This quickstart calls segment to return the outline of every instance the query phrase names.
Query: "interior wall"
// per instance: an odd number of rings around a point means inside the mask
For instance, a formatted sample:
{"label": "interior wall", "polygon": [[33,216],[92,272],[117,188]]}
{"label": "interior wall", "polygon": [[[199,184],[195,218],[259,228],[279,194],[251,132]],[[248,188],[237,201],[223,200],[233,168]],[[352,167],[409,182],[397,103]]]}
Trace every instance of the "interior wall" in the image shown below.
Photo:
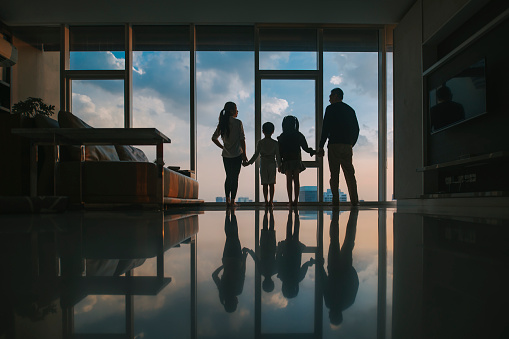
{"label": "interior wall", "polygon": [[55,115],[59,111],[60,97],[60,81],[59,77],[60,71],[60,52],[43,52],[14,37],[12,42],[18,50],[18,61],[16,65],[12,67],[12,80],[11,89],[12,103],[14,104],[29,97],[33,97],[42,98],[45,103],[55,106]]}
{"label": "interior wall", "polygon": [[418,0],[394,30],[394,195],[395,199],[406,199],[419,198],[422,193],[422,174],[415,170],[423,166],[423,127],[422,70],[422,17],[421,0]]}
{"label": "interior wall", "polygon": [[445,1],[441,0],[428,0],[422,2],[423,31],[423,42],[429,39],[442,27],[464,6],[470,1],[468,0],[449,0]]}

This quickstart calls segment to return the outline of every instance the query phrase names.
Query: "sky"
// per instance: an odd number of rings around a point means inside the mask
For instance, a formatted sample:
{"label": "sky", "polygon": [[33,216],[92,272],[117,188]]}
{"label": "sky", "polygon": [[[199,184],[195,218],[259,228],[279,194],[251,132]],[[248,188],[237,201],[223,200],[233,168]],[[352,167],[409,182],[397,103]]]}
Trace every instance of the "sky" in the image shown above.
{"label": "sky", "polygon": [[[249,158],[255,151],[254,111],[254,52],[202,52],[197,52],[196,76],[197,134],[197,177],[200,183],[200,198],[206,201],[215,201],[215,197],[224,196],[224,172],[220,149],[212,143],[211,137],[217,125],[219,113],[227,101],[236,102],[239,112],[238,118],[244,123],[247,153]],[[133,127],[155,127],[171,139],[171,144],[164,145],[164,158],[166,165],[179,166],[183,169],[190,168],[189,149],[190,145],[189,104],[190,92],[189,53],[178,51],[133,52]],[[378,60],[377,53],[330,53],[324,53],[324,109],[328,104],[328,96],[332,88],[341,87],[345,93],[344,101],[355,109],[360,125],[359,141],[354,148],[354,159],[360,199],[368,201],[377,200],[378,160]],[[300,122],[300,130],[306,138],[310,147],[316,148],[314,119],[315,85],[313,80],[262,80],[262,122],[271,121],[276,127],[274,139],[281,133],[281,121],[285,115],[296,115]],[[123,80],[74,80],[72,84],[72,112],[93,127],[123,127]],[[303,70],[316,68],[316,52],[263,52],[260,56],[260,69],[292,69]],[[72,69],[125,69],[124,52],[71,52],[70,63]],[[238,197],[247,197],[254,200],[255,164],[241,169]],[[392,69],[388,69],[388,147],[389,175],[392,171]],[[308,167],[301,175],[301,186],[317,186],[317,169]],[[285,176],[277,173],[275,201],[287,201]],[[155,159],[155,146],[140,146],[151,161]],[[324,156],[324,188],[328,187],[329,173],[327,159]],[[348,192],[342,174],[340,180],[340,190]],[[392,193],[392,174],[388,181],[388,199]],[[313,160],[310,156],[303,152],[303,160]]]}

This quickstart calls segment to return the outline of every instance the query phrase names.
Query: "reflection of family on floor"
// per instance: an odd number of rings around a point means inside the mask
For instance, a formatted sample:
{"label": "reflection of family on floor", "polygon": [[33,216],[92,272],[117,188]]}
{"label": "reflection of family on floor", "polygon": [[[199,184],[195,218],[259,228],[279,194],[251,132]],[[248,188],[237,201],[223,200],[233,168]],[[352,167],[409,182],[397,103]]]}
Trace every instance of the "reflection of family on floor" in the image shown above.
{"label": "reflection of family on floor", "polygon": [[[358,215],[358,210],[353,208],[350,212],[343,244],[340,247],[339,234],[339,216],[340,212],[338,208],[333,209],[330,226],[330,242],[327,259],[327,273],[323,266],[324,262],[323,257],[318,257],[316,262],[312,257],[302,265],[302,255],[306,247],[299,239],[300,223],[299,215],[297,210],[289,210],[286,228],[286,237],[276,245],[276,237],[273,210],[267,207],[264,214],[259,246],[259,254],[245,247],[242,249],[238,234],[238,227],[234,209],[227,209],[225,223],[225,233],[226,237],[221,266],[215,270],[212,276],[219,291],[220,302],[228,313],[237,310],[238,297],[242,292],[245,278],[247,253],[251,255],[261,274],[263,280],[262,287],[265,292],[269,293],[274,291],[275,284],[273,278],[274,274],[281,280],[281,292],[286,299],[297,297],[299,290],[299,285],[305,278],[309,267],[316,263],[318,265],[316,283],[322,286],[324,301],[329,311],[330,324],[339,325],[343,318],[342,312],[348,308],[354,303],[359,286],[359,279],[353,264],[352,252],[354,247]],[[220,279],[218,275],[223,271]]]}
{"label": "reflection of family on floor", "polygon": [[[352,161],[353,154],[352,149],[356,143],[359,135],[359,126],[355,112],[350,106],[343,102],[343,91],[339,88],[334,88],[329,97],[330,104],[326,109],[324,117],[321,137],[317,151],[309,147],[305,137],[299,130],[299,121],[295,116],[289,115],[282,120],[282,133],[277,137],[277,141],[271,137],[274,132],[274,124],[270,122],[263,123],[262,131],[265,137],[257,142],[254,155],[248,161],[246,149],[245,136],[242,122],[237,118],[238,112],[236,104],[232,102],[227,102],[220,114],[218,125],[212,136],[212,140],[222,151],[223,162],[226,175],[224,187],[227,206],[237,206],[235,200],[238,188],[238,183],[241,166],[246,166],[254,163],[260,156],[260,175],[264,198],[265,206],[272,206],[276,179],[276,168],[286,176],[287,192],[290,206],[297,206],[300,186],[299,174],[306,169],[302,161],[301,149],[313,156],[324,156],[324,145],[328,139],[328,159],[331,176],[330,181],[333,205],[339,205],[339,179],[340,167],[343,170],[349,193],[352,206],[358,206],[359,202],[354,168]],[[224,143],[219,142],[220,137]]]}

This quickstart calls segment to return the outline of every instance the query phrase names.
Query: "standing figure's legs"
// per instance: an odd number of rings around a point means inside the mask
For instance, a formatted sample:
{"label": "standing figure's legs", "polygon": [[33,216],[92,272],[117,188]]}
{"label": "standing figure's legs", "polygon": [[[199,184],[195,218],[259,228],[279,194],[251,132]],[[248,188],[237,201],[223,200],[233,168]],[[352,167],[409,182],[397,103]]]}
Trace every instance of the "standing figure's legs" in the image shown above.
{"label": "standing figure's legs", "polygon": [[269,204],[271,207],[273,203],[273,201],[275,190],[275,184],[269,184],[270,193],[270,197]]}
{"label": "standing figure's legs", "polygon": [[355,176],[355,172],[352,160],[353,156],[352,145],[342,145],[342,149],[340,155],[340,163],[343,170],[344,175],[350,197],[351,204],[355,206],[359,203],[356,180]]}
{"label": "standing figure's legs", "polygon": [[288,170],[287,170],[285,174],[286,174],[287,193],[288,194],[289,204],[290,206],[292,203],[292,197],[293,193],[292,186],[292,171]]}
{"label": "standing figure's legs", "polygon": [[223,162],[226,174],[225,184],[224,185],[226,200],[227,204],[235,205],[235,200],[238,188],[238,181],[242,162],[242,158],[243,157],[239,156],[234,158],[229,158],[223,157]]}
{"label": "standing figure's legs", "polygon": [[298,170],[294,170],[293,176],[294,186],[294,199],[293,204],[295,207],[298,203],[300,188],[300,183],[299,172]]}
{"label": "standing figure's legs", "polygon": [[269,202],[268,197],[268,191],[269,187],[268,187],[269,185],[267,184],[263,184],[263,193],[265,205],[268,206]]}
{"label": "standing figure's legs", "polygon": [[330,187],[332,195],[332,202],[335,206],[339,204],[339,184],[340,162],[340,157],[339,144],[328,144],[328,158],[330,174]]}

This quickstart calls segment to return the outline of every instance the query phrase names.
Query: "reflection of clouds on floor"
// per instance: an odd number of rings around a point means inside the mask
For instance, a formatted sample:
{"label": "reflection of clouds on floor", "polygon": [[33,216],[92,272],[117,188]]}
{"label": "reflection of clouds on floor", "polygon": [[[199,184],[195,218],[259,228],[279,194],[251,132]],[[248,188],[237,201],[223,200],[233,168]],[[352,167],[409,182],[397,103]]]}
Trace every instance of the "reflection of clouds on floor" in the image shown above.
{"label": "reflection of clouds on floor", "polygon": [[288,299],[287,299],[283,296],[281,292],[275,292],[271,293],[263,293],[262,296],[262,304],[265,305],[269,305],[277,309],[281,309],[286,307],[288,304]]}

